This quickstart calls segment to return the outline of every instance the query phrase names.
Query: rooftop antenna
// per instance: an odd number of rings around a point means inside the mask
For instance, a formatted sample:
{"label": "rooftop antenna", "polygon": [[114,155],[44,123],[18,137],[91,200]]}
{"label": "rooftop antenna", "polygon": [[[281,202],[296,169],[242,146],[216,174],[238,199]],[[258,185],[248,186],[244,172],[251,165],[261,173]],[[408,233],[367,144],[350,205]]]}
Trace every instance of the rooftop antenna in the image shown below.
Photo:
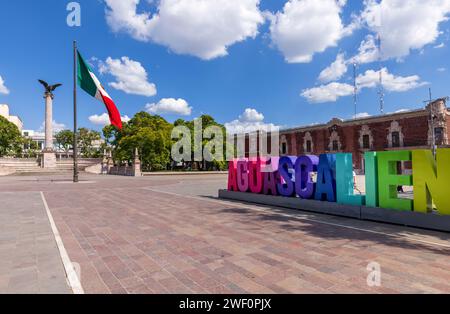
{"label": "rooftop antenna", "polygon": [[432,103],[436,100],[433,100],[432,95],[432,90],[430,86],[429,91],[429,99],[428,101],[424,101],[424,103],[428,103],[428,104],[430,111],[430,122],[429,120],[431,131],[431,137],[432,135],[431,142],[431,147],[433,155],[434,156],[436,156],[437,150],[436,142],[436,138],[435,121],[436,117],[433,111],[433,108]]}
{"label": "rooftop antenna", "polygon": [[357,64],[355,60],[353,60],[353,66],[354,90],[354,119],[356,119],[357,115],[357,95],[358,91],[357,82]]}
{"label": "rooftop antenna", "polygon": [[380,113],[384,115],[384,93],[383,80],[382,53],[382,45],[381,36],[382,35],[378,34],[378,43],[379,71],[379,89],[378,93],[380,98],[379,100],[380,104]]}

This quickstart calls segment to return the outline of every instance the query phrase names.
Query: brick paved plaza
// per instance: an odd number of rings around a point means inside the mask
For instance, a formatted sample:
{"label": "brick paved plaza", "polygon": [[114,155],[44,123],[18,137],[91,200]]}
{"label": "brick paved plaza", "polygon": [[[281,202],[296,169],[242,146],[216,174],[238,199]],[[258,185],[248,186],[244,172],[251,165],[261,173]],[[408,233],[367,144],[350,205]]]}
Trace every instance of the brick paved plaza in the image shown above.
{"label": "brick paved plaza", "polygon": [[[216,200],[217,190],[226,186],[226,175],[168,176],[155,176],[139,178],[85,176],[79,185],[72,185],[69,176],[37,177],[0,177],[0,219],[0,293],[66,293],[72,291],[65,279],[64,268],[45,208],[46,201],[71,262],[81,266],[81,284],[85,293],[429,293],[450,292],[450,234],[421,230],[226,201]],[[373,261],[381,265],[381,287],[369,287],[367,265]]]}

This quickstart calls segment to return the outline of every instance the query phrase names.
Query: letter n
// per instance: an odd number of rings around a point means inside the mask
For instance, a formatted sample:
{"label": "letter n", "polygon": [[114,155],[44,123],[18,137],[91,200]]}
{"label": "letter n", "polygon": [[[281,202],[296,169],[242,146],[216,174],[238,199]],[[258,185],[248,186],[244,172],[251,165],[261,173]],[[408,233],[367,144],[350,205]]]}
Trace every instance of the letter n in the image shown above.
{"label": "letter n", "polygon": [[450,149],[438,149],[437,154],[437,160],[435,160],[430,150],[421,150],[413,151],[413,162],[414,202],[414,211],[418,212],[427,213],[431,212],[435,204],[439,214],[450,215],[450,199],[448,187],[450,186]]}

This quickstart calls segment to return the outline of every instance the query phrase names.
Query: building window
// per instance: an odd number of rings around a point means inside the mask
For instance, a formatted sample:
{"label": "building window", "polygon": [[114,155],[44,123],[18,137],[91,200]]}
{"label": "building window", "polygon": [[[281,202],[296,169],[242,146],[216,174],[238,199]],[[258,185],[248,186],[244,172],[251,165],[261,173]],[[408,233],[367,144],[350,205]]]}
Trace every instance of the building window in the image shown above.
{"label": "building window", "polygon": [[397,148],[400,147],[400,133],[398,132],[392,132],[391,137],[392,135],[392,146],[393,148]]}
{"label": "building window", "polygon": [[440,127],[436,128],[435,129],[435,135],[436,145],[443,145],[444,141],[444,128]]}
{"label": "building window", "polygon": [[311,153],[312,151],[312,143],[309,139],[307,142],[306,140],[306,151],[307,153]]}
{"label": "building window", "polygon": [[364,150],[368,150],[373,149],[373,145],[374,141],[370,127],[367,125],[363,125],[365,126],[362,126],[360,131],[359,132],[359,144],[360,148]]}
{"label": "building window", "polygon": [[390,128],[388,130],[388,137],[387,135],[388,143],[388,147],[391,148],[396,148],[403,147],[404,145],[404,135],[402,132],[402,128],[398,122],[394,120],[391,124]]}
{"label": "building window", "polygon": [[363,135],[363,149],[370,149],[370,136],[368,135]]}
{"label": "building window", "polygon": [[287,143],[283,142],[285,143],[282,143],[282,154],[285,155],[287,154]]}
{"label": "building window", "polygon": [[337,131],[333,131],[330,137],[330,140],[328,148],[330,152],[331,151],[336,152],[341,151],[342,147],[341,139],[340,138]]}
{"label": "building window", "polygon": [[303,145],[304,152],[308,153],[312,153],[314,151],[314,147],[313,140],[312,136],[310,132],[306,132],[304,136]]}

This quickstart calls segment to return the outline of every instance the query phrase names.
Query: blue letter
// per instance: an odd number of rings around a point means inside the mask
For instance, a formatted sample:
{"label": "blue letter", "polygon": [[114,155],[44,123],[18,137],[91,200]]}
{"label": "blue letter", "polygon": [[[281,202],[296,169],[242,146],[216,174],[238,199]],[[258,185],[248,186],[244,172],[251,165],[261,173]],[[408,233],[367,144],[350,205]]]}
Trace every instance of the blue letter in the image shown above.
{"label": "blue letter", "polygon": [[319,158],[318,174],[317,179],[315,198],[316,200],[321,201],[335,202],[336,200],[335,192],[336,192],[335,170],[336,164],[336,154],[322,154]]}
{"label": "blue letter", "polygon": [[278,170],[282,181],[277,184],[278,191],[281,196],[290,197],[295,196],[295,186],[293,180],[294,177],[292,172],[294,171],[294,164],[296,160],[296,157],[281,157],[279,164],[279,168]]}
{"label": "blue letter", "polygon": [[295,167],[296,178],[295,182],[296,192],[301,198],[306,199],[310,199],[314,198],[315,184],[312,180],[311,173],[317,172],[317,167],[320,159],[316,156],[311,156],[302,156],[298,158]]}

